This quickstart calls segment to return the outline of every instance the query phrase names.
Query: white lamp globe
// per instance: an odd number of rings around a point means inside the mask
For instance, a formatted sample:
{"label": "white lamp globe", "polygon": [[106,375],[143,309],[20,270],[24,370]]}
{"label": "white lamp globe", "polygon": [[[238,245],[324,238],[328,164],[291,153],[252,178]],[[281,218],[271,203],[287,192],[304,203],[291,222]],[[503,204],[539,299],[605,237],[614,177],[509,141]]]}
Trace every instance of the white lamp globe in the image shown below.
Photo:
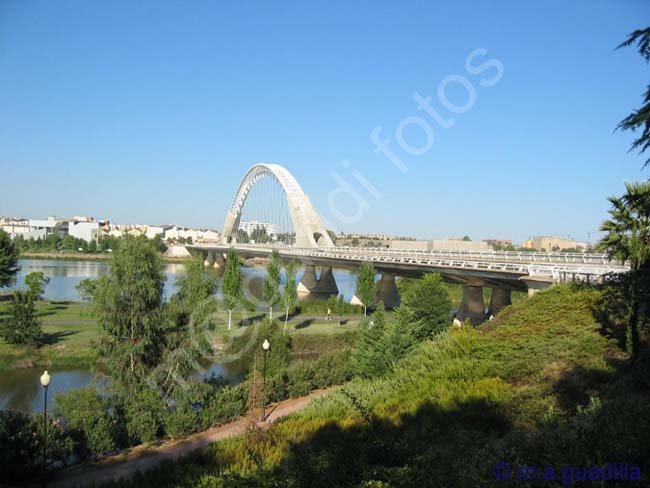
{"label": "white lamp globe", "polygon": [[48,372],[49,371],[44,371],[43,375],[40,378],[41,385],[44,387],[48,387],[48,386],[50,383],[51,378]]}
{"label": "white lamp globe", "polygon": [[270,348],[270,344],[268,340],[269,339],[265,339],[262,345],[262,347],[264,351],[268,351]]}

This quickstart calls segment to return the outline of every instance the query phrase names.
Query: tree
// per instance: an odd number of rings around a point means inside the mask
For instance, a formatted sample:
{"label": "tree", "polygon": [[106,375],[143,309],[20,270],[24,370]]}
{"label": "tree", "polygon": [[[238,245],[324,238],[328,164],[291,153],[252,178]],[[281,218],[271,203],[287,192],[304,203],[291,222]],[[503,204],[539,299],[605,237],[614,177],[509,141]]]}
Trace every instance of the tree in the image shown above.
{"label": "tree", "polygon": [[160,234],[156,234],[152,240],[152,243],[157,251],[161,253],[164,253],[167,249],[167,247],[165,243]]}
{"label": "tree", "polygon": [[96,253],[97,251],[97,242],[93,239],[88,243],[88,247],[87,249],[89,253]]}
{"label": "tree", "polygon": [[423,340],[445,329],[451,323],[450,312],[452,305],[447,288],[443,282],[440,273],[428,273],[408,287],[402,297],[400,307],[407,307],[412,313],[412,319],[422,325],[413,328],[414,337],[418,340]]}
{"label": "tree", "polygon": [[373,264],[369,262],[363,262],[357,273],[357,285],[356,292],[357,296],[363,305],[364,311],[364,316],[367,316],[367,308],[372,305],[376,295],[377,287],[375,279],[376,273]]}
{"label": "tree", "polygon": [[15,291],[13,294],[13,300],[9,319],[2,322],[1,336],[9,343],[14,344],[36,344],[41,337],[42,333],[41,322],[35,315],[34,301],[29,292],[21,291]]}
{"label": "tree", "polygon": [[16,275],[19,269],[18,264],[18,258],[19,252],[18,248],[5,231],[0,229],[0,288],[10,286],[15,283]]}
{"label": "tree", "polygon": [[224,303],[229,313],[228,326],[228,330],[231,330],[232,318],[232,312],[240,303],[243,297],[243,287],[240,272],[240,266],[239,257],[234,247],[231,247],[227,253],[226,264],[222,285],[222,291]]}
{"label": "tree", "polygon": [[[98,323],[107,333],[108,337],[104,344],[104,355],[109,359],[109,367],[115,379],[121,379],[128,383],[138,379],[139,373],[155,365],[160,358],[165,344],[164,324],[161,318],[164,279],[160,255],[145,237],[125,237],[118,250],[113,253],[110,261],[108,274],[100,279],[95,296],[95,305],[98,312]],[[128,370],[124,371],[124,364],[128,364]]]}
{"label": "tree", "polygon": [[273,309],[275,305],[277,305],[280,300],[279,288],[280,286],[281,265],[279,252],[275,249],[267,266],[263,289],[263,296],[269,308],[269,320],[273,321]]}
{"label": "tree", "polygon": [[650,274],[650,181],[635,183],[626,183],[626,193],[621,197],[608,197],[611,207],[609,211],[610,217],[601,224],[600,230],[607,233],[596,246],[597,250],[606,252],[610,260],[615,259],[623,262],[628,261],[630,265],[630,278],[627,292],[630,304],[630,311],[628,323],[628,330],[630,338],[631,353],[636,357],[639,351],[639,312],[641,304],[640,290]]}
{"label": "tree", "polygon": [[471,241],[471,238],[469,236],[465,235],[462,239],[463,241],[467,242]]}
{"label": "tree", "polygon": [[189,312],[200,303],[209,298],[215,295],[218,288],[218,276],[214,268],[204,266],[202,257],[196,257],[186,262],[182,273],[177,276],[175,283],[177,290],[175,298],[180,301]]}
{"label": "tree", "polygon": [[[618,124],[617,129],[634,131],[641,130],[640,136],[632,142],[631,150],[638,149],[641,155],[650,147],[650,85],[648,85],[643,96],[643,104],[640,109],[635,110]],[[633,31],[624,42],[620,44],[617,48],[627,47],[636,44],[640,55],[648,62],[650,62],[650,28],[646,28]],[[644,162],[644,167],[650,164],[650,157]]]}
{"label": "tree", "polygon": [[50,282],[50,278],[45,276],[43,272],[37,271],[39,272],[32,272],[26,275],[25,280],[25,285],[27,288],[27,290],[33,301],[41,300],[43,294],[45,290],[45,286]]}
{"label": "tree", "polygon": [[281,300],[282,304],[285,309],[285,322],[283,332],[284,335],[286,332],[288,321],[289,310],[294,307],[297,299],[296,284],[296,264],[294,261],[290,261],[286,267],[286,282],[282,293]]}
{"label": "tree", "polygon": [[80,297],[82,304],[90,303],[93,299],[96,292],[98,283],[97,280],[87,278],[80,281],[75,287]]}
{"label": "tree", "polygon": [[354,356],[355,369],[358,375],[365,377],[372,377],[382,374],[387,370],[389,358],[386,357],[385,351],[382,350],[382,340],[386,326],[385,314],[383,302],[380,302],[377,307],[370,320],[364,319],[362,322],[357,341]]}

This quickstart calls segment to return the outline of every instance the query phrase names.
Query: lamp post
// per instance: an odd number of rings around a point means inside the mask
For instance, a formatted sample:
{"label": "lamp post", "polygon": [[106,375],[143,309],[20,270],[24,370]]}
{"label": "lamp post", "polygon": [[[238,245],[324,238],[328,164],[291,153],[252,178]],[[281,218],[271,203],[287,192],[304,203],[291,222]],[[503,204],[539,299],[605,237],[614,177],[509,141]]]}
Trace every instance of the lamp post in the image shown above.
{"label": "lamp post", "polygon": [[44,419],[43,423],[44,429],[43,459],[43,470],[45,473],[46,462],[47,440],[47,397],[48,387],[50,383],[50,376],[46,370],[40,378],[40,382],[44,389]]}
{"label": "lamp post", "polygon": [[263,423],[266,419],[266,414],[265,410],[266,404],[266,380],[267,360],[268,352],[270,348],[270,344],[268,340],[269,339],[265,339],[262,345],[264,355],[263,372],[263,389],[264,395],[263,397],[262,416]]}

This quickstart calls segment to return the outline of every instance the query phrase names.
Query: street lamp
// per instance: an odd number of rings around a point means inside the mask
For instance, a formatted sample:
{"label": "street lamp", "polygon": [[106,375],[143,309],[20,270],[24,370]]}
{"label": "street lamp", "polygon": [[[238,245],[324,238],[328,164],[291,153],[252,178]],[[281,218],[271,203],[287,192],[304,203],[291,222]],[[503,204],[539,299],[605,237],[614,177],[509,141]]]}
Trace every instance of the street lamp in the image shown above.
{"label": "street lamp", "polygon": [[44,389],[44,440],[43,449],[43,471],[45,471],[46,463],[47,439],[47,393],[51,378],[46,369],[40,378],[40,382]]}
{"label": "street lamp", "polygon": [[269,339],[265,339],[262,345],[262,348],[264,353],[263,374],[263,389],[264,395],[263,400],[262,421],[264,422],[266,419],[266,414],[265,410],[266,404],[266,380],[267,360],[268,352],[270,348],[270,344],[268,340]]}

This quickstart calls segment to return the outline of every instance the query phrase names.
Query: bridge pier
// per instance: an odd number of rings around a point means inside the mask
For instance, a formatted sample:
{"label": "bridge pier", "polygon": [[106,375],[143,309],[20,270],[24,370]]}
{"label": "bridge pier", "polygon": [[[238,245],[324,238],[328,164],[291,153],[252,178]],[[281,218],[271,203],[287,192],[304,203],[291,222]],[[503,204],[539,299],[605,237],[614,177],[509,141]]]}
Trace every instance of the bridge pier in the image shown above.
{"label": "bridge pier", "polygon": [[208,251],[206,255],[206,257],[204,261],[204,266],[213,266],[215,263],[215,255],[213,251]]}
{"label": "bridge pier", "polygon": [[486,319],[485,309],[482,286],[477,286],[463,285],[463,296],[462,301],[456,313],[456,320],[462,323],[468,318],[474,326],[478,325]]}
{"label": "bridge pier", "polygon": [[511,304],[511,291],[507,289],[500,287],[493,287],[489,306],[488,307],[488,316],[494,316],[498,314],[503,308]]}
{"label": "bridge pier", "polygon": [[401,301],[398,288],[397,287],[394,274],[388,273],[383,273],[377,285],[377,293],[375,302],[383,301],[385,308],[389,309],[393,309],[399,306]]}
{"label": "bridge pier", "polygon": [[297,293],[302,296],[313,295],[321,295],[323,296],[338,295],[339,291],[331,267],[322,267],[321,269],[320,280],[316,274],[316,266],[311,264],[307,264],[303,275],[297,287]]}
{"label": "bridge pier", "polygon": [[543,279],[539,279],[535,277],[528,277],[519,279],[526,284],[528,296],[533,296],[540,291],[549,287],[553,286],[554,283],[551,281]]}
{"label": "bridge pier", "polygon": [[214,264],[213,265],[215,269],[218,269],[224,266],[226,261],[224,256],[221,252],[217,252],[215,256]]}

